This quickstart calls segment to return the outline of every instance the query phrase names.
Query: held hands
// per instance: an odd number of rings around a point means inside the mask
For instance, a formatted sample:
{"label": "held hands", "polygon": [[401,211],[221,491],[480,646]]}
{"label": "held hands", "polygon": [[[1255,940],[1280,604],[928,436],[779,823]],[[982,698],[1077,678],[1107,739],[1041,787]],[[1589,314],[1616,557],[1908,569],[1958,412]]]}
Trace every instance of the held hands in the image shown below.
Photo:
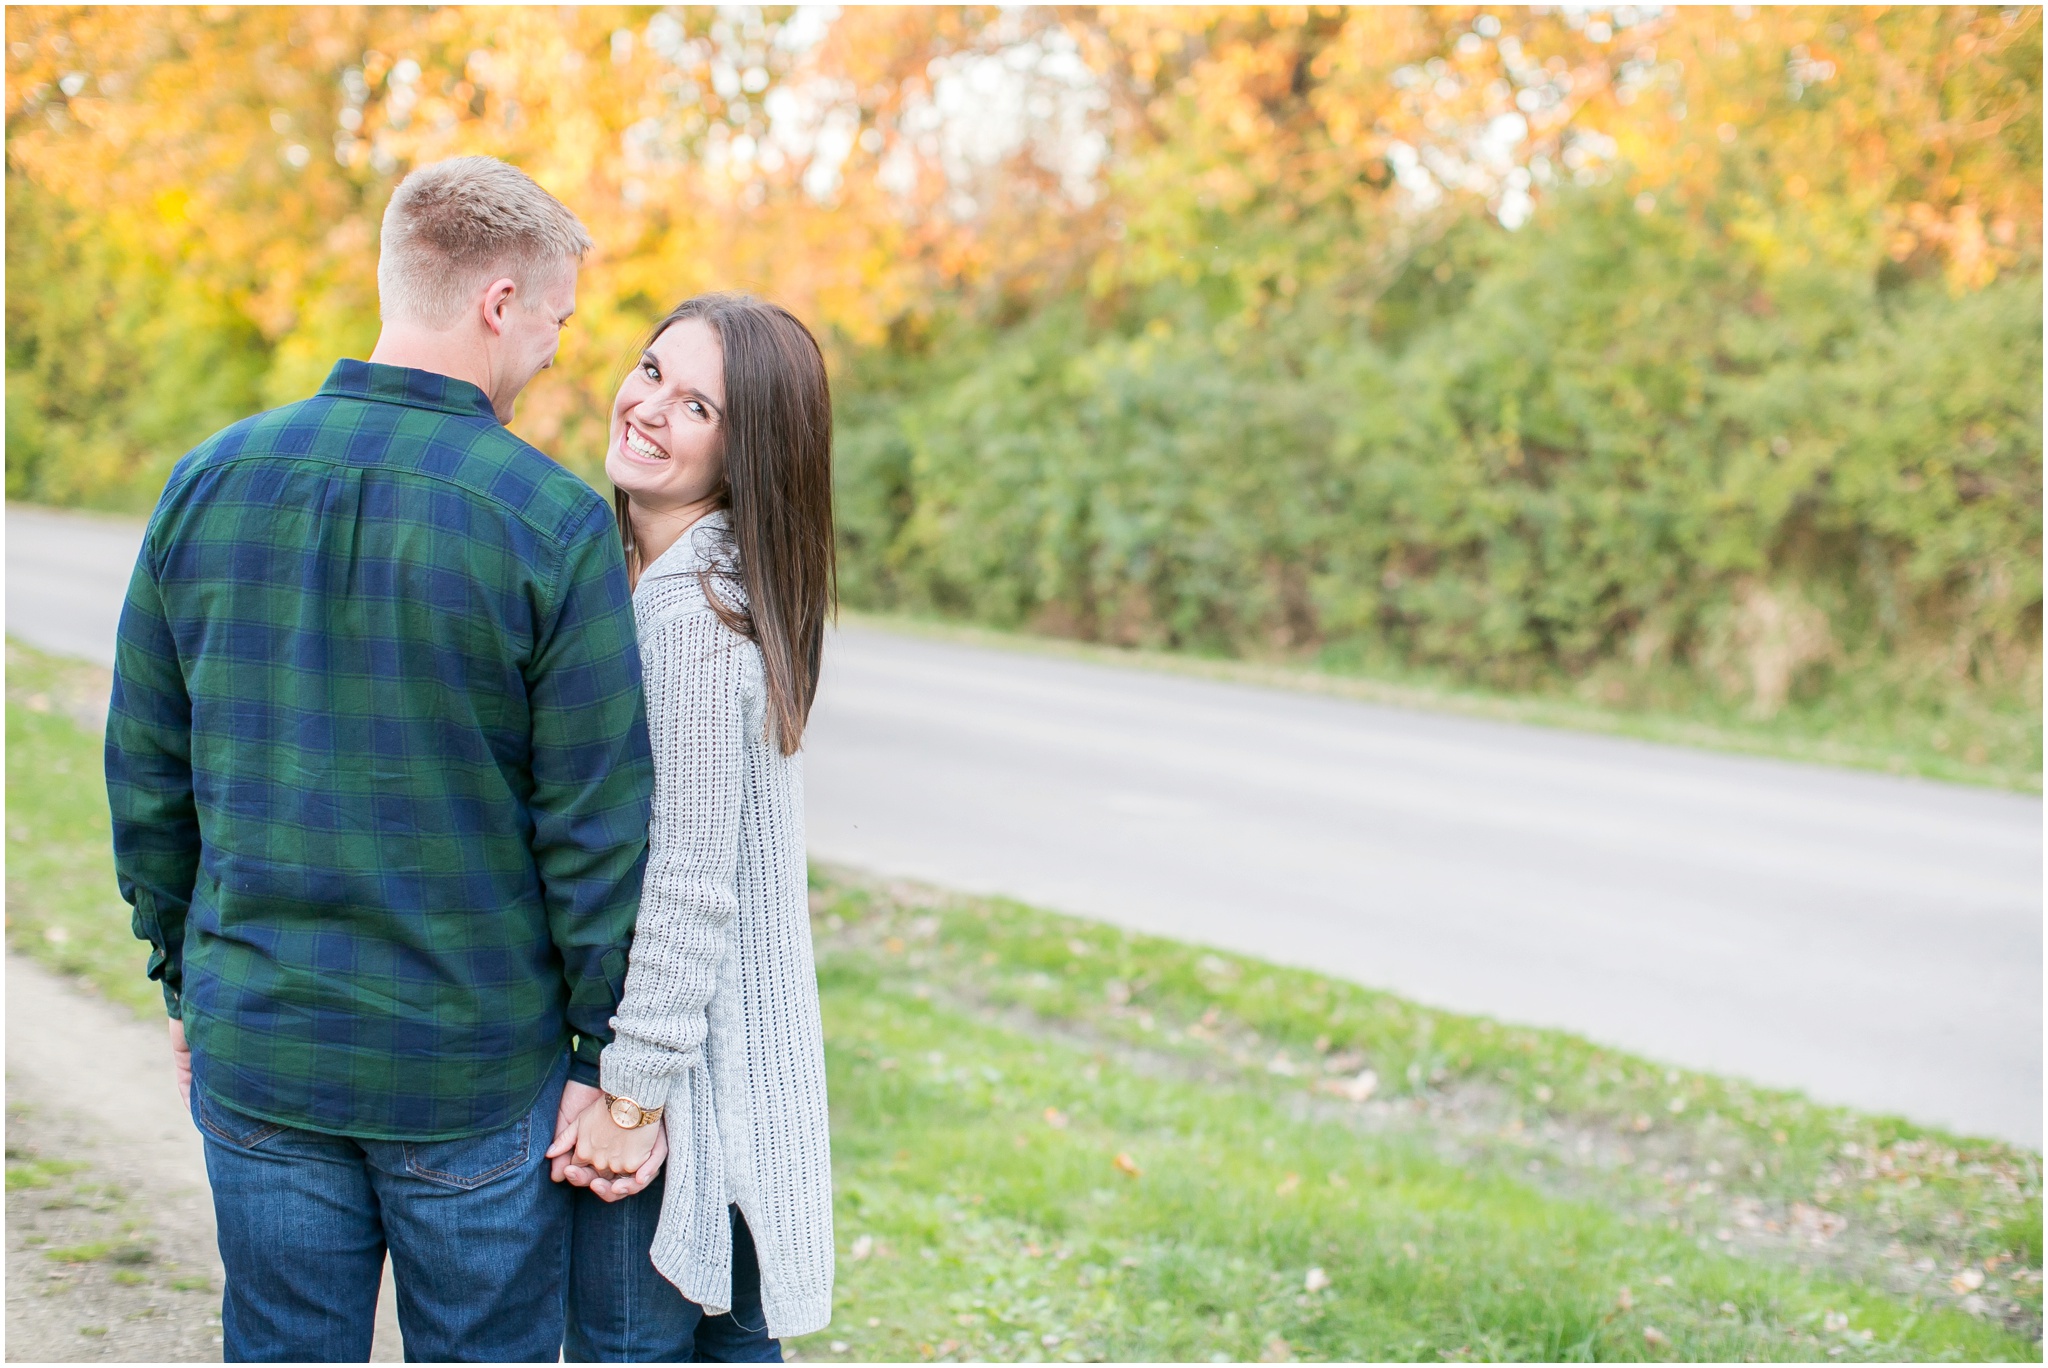
{"label": "held hands", "polygon": [[547,1151],[554,1180],[585,1187],[609,1203],[644,1190],[655,1178],[667,1154],[665,1127],[659,1122],[628,1131],[613,1123],[601,1091],[584,1084],[566,1084],[558,1116],[555,1141]]}

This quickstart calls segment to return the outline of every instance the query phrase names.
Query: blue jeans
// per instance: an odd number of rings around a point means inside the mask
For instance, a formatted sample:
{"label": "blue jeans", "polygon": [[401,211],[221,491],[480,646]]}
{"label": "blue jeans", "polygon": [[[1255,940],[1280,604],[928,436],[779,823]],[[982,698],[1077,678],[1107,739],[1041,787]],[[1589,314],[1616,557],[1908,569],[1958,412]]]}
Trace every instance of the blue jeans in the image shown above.
{"label": "blue jeans", "polygon": [[226,1280],[223,1308],[224,1359],[229,1362],[368,1361],[386,1248],[391,1256],[406,1360],[556,1362],[561,1341],[569,1214],[568,1187],[550,1181],[546,1153],[567,1072],[566,1054],[527,1116],[507,1128],[478,1137],[434,1142],[360,1140],[291,1128],[239,1114],[193,1087],[193,1115],[202,1133]]}
{"label": "blue jeans", "polygon": [[758,1260],[747,1224],[736,1206],[732,1208],[732,1310],[724,1315],[706,1316],[701,1307],[685,1298],[652,1264],[650,1250],[661,1208],[665,1172],[646,1191],[610,1204],[582,1189],[575,1191],[564,1361],[574,1362],[783,1362],[779,1343],[768,1336],[761,1296]]}

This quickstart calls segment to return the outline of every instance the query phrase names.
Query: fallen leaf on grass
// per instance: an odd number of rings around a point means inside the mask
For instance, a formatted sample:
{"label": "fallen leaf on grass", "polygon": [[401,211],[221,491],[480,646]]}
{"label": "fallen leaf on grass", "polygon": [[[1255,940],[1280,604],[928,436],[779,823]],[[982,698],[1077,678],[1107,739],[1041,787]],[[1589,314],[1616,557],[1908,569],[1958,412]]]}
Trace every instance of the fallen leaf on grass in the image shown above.
{"label": "fallen leaf on grass", "polygon": [[1295,1173],[1289,1173],[1276,1188],[1276,1195],[1282,1197],[1288,1196],[1300,1186],[1300,1176]]}
{"label": "fallen leaf on grass", "polygon": [[1284,1338],[1275,1335],[1263,1348],[1260,1361],[1267,1363],[1282,1363],[1291,1361],[1292,1357],[1291,1347]]}
{"label": "fallen leaf on grass", "polygon": [[1047,1125],[1055,1129],[1065,1129],[1069,1122],[1068,1116],[1057,1108],[1049,1106],[1044,1110],[1043,1117]]}
{"label": "fallen leaf on grass", "polygon": [[1846,1219],[1839,1215],[1802,1202],[1795,1202],[1791,1209],[1793,1223],[1799,1234],[1807,1236],[1813,1244],[1825,1243],[1845,1229],[1848,1223]]}
{"label": "fallen leaf on grass", "polygon": [[1120,1153],[1115,1157],[1114,1166],[1132,1178],[1139,1177],[1142,1171],[1137,1164],[1128,1153]]}
{"label": "fallen leaf on grass", "polygon": [[1352,1078],[1320,1079],[1316,1085],[1317,1090],[1361,1103],[1369,1099],[1376,1090],[1379,1080],[1375,1071],[1368,1067]]}
{"label": "fallen leaf on grass", "polygon": [[1315,1293],[1331,1286],[1331,1279],[1322,1267],[1312,1267],[1307,1270],[1304,1280],[1304,1291],[1311,1294]]}
{"label": "fallen leaf on grass", "polygon": [[1985,1279],[1984,1273],[1976,1268],[1966,1268],[1950,1281],[1951,1288],[1959,1294],[1974,1291],[1983,1286]]}
{"label": "fallen leaf on grass", "polygon": [[1619,1291],[1616,1301],[1617,1310],[1624,1313],[1631,1311],[1634,1305],[1631,1289],[1624,1285]]}
{"label": "fallen leaf on grass", "polygon": [[871,1256],[874,1251],[874,1241],[872,1237],[864,1234],[855,1239],[850,1248],[850,1257],[857,1262],[862,1261]]}
{"label": "fallen leaf on grass", "polygon": [[1671,1342],[1668,1336],[1655,1327],[1644,1328],[1643,1335],[1646,1344],[1656,1348],[1666,1348],[1670,1346]]}

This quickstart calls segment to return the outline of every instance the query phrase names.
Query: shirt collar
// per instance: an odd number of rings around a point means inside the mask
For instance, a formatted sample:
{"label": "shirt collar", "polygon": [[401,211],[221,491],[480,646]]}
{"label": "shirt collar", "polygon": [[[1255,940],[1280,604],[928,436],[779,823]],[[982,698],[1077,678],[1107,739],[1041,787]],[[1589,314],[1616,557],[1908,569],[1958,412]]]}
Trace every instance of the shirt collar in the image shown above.
{"label": "shirt collar", "polygon": [[344,358],[336,362],[319,393],[435,410],[465,417],[478,417],[497,422],[496,415],[486,394],[473,383],[428,371]]}
{"label": "shirt collar", "polygon": [[719,554],[729,539],[729,516],[725,510],[715,508],[690,525],[667,550],[642,572],[641,581],[687,574],[718,567],[727,559]]}

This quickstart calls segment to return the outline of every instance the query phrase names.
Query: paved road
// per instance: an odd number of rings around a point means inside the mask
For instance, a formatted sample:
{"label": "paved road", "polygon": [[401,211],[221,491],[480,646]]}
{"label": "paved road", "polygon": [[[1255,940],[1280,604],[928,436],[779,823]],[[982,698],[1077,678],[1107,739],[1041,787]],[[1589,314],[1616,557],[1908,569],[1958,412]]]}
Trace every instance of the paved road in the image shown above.
{"label": "paved road", "polygon": [[[1661,1059],[1805,1089],[1817,1097],[2040,1146],[2042,1133],[2042,802],[2034,798],[1445,716],[846,629],[832,642],[809,747],[810,843],[816,856],[971,890],[1005,893],[1050,907],[1321,970],[1446,1006],[1572,1030]],[[15,510],[8,519],[8,630],[31,641],[104,659],[135,532]]]}

